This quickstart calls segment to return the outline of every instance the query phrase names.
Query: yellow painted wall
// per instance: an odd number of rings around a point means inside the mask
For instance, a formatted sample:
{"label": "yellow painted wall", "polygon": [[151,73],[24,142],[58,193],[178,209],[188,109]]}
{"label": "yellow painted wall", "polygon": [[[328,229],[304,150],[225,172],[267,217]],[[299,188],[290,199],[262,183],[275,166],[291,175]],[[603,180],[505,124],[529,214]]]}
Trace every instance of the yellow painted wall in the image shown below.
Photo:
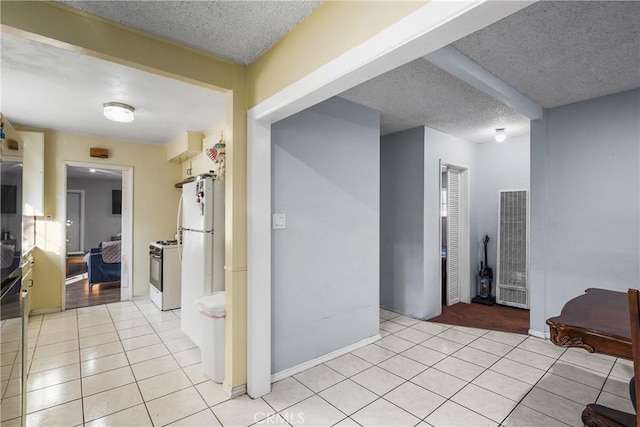
{"label": "yellow painted wall", "polygon": [[[35,283],[32,293],[32,309],[57,308],[61,303],[62,281],[65,255],[61,251],[62,229],[65,223],[64,212],[64,185],[66,173],[65,161],[84,162],[133,167],[134,190],[133,199],[133,235],[132,240],[133,296],[149,294],[148,273],[149,269],[148,246],[151,241],[172,237],[175,232],[177,207],[180,191],[174,187],[180,176],[180,166],[166,161],[164,146],[144,144],[52,131],[45,131],[45,215],[52,215],[52,220],[48,221],[43,217],[39,217],[36,224]],[[89,153],[90,146],[110,149],[110,157],[106,159],[90,158]]]}
{"label": "yellow painted wall", "polygon": [[1,7],[0,22],[7,27],[2,31],[8,31],[71,50],[78,50],[84,53],[169,77],[203,86],[227,90],[232,88],[234,63],[229,60],[182,45],[84,12],[53,1],[2,1]]}
{"label": "yellow painted wall", "polygon": [[[69,8],[56,2],[22,1],[3,1],[1,18],[3,30],[148,71],[205,86],[228,90],[225,135],[227,150],[225,277],[227,288],[227,304],[225,385],[234,388],[246,383],[247,258],[246,139],[246,114],[247,110],[411,13],[423,5],[425,1],[328,1],[249,67],[234,64],[229,61]],[[38,223],[43,247],[36,254],[43,268],[38,270],[39,289],[34,298],[34,308],[54,307],[60,304],[62,256],[59,252],[60,228],[65,221],[60,217],[62,162],[66,160],[87,161],[84,148],[93,143],[113,149],[114,157],[107,162],[134,166],[134,295],[145,294],[148,264],[146,247],[151,240],[172,235],[175,224],[175,210],[180,192],[172,187],[181,177],[181,165],[166,162],[163,148],[47,131],[45,139],[45,210],[55,218],[50,223]]]}
{"label": "yellow painted wall", "polygon": [[204,133],[204,138],[202,142],[202,152],[196,156],[182,162],[181,165],[181,178],[183,179],[189,176],[188,171],[191,168],[191,175],[196,176],[200,174],[209,173],[213,166],[213,162],[209,159],[205,153],[205,150],[212,147],[216,143],[220,141],[224,134],[226,124],[222,122],[213,127]]}
{"label": "yellow painted wall", "polygon": [[225,346],[225,384],[234,389],[246,383],[247,379],[247,253],[248,249],[247,232],[247,117],[248,103],[246,67],[236,66],[234,73],[234,90],[227,94],[225,138],[226,144],[226,159],[228,167],[226,175],[225,224],[225,284],[227,291],[227,321],[225,325],[225,335],[230,337],[234,347]]}
{"label": "yellow painted wall", "polygon": [[424,5],[427,1],[326,1],[287,35],[249,66],[249,106],[252,107],[318,68],[365,41]]}

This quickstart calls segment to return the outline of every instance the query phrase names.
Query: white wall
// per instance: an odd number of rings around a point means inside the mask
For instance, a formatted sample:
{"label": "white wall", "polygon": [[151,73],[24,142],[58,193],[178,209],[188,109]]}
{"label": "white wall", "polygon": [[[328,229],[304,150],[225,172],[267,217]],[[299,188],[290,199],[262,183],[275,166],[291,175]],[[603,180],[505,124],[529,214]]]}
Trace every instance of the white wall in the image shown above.
{"label": "white wall", "polygon": [[425,282],[423,269],[424,251],[424,183],[424,127],[420,127],[381,137],[380,198],[380,301],[382,307],[414,317],[421,317],[425,315],[423,303]]}
{"label": "white wall", "polygon": [[122,216],[112,214],[112,190],[122,190],[122,180],[68,179],[67,186],[68,190],[85,190],[85,219],[84,242],[84,251],[88,252],[90,248],[97,247],[100,242],[105,241],[109,241],[111,237],[121,232],[121,224]]}
{"label": "white wall", "polygon": [[475,284],[477,271],[474,267],[478,264],[476,210],[476,197],[478,174],[476,167],[476,159],[477,145],[430,128],[425,127],[424,172],[424,240],[425,244],[424,253],[424,277],[426,290],[424,297],[424,312],[427,317],[433,317],[441,312],[441,287],[440,274],[441,270],[440,225],[440,180],[441,174],[440,161],[454,166],[466,168],[468,172],[468,183],[470,226],[469,234],[471,241],[469,252],[470,269],[469,278],[471,286],[468,300],[476,294]]}
{"label": "white wall", "polygon": [[[476,152],[477,181],[475,188],[475,198],[477,202],[477,225],[478,241],[481,242],[483,235],[488,234],[490,238],[488,245],[488,261],[495,274],[497,265],[497,245],[498,203],[500,190],[528,190],[530,186],[530,135],[520,137],[508,138],[504,143],[487,143],[478,145]],[[492,290],[495,296],[495,282]],[[471,268],[477,270],[477,265]]]}
{"label": "white wall", "polygon": [[273,231],[272,328],[272,372],[279,372],[377,334],[379,311],[379,239],[380,179],[379,170],[380,154],[379,115],[377,111],[337,98],[333,98],[272,125],[273,157],[273,211],[286,214],[287,229]]}
{"label": "white wall", "polygon": [[640,125],[640,90],[634,90],[547,110],[543,119],[532,122],[531,143],[531,261],[532,286],[531,328],[539,332],[546,331],[545,318],[558,315],[563,305],[570,299],[583,293],[585,289],[593,287],[624,291],[631,287],[638,287],[640,276]]}

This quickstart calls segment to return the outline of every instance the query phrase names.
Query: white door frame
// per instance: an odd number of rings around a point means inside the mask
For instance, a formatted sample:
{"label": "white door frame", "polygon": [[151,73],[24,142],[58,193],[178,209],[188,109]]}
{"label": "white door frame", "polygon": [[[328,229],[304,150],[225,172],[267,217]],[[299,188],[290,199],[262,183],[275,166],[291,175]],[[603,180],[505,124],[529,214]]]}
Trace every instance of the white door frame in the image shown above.
{"label": "white door frame", "polygon": [[[120,171],[122,174],[122,202],[121,231],[122,235],[121,248],[121,254],[122,258],[121,267],[121,301],[131,300],[133,295],[132,290],[132,265],[133,249],[132,245],[133,233],[133,167],[98,163],[81,162],[71,161],[64,161],[67,170],[69,166],[74,167],[94,168]],[[68,189],[68,171],[64,175],[63,185],[64,203],[62,203],[62,217],[66,219],[66,196]],[[66,227],[61,227],[62,254],[66,254]],[[66,310],[66,288],[63,284],[61,292],[61,307],[62,311]],[[61,271],[64,276],[67,268],[64,264],[67,261],[62,257]],[[65,277],[62,277],[62,283],[65,284]]]}
{"label": "white door frame", "polygon": [[[440,159],[440,180],[442,180],[442,167],[458,170],[460,174],[459,180],[460,224],[459,232],[460,248],[459,270],[460,282],[460,302],[466,303],[470,303],[471,299],[471,261],[470,252],[471,248],[470,223],[470,207],[469,180],[469,168],[444,162]],[[442,221],[439,221],[440,229],[439,236],[441,249],[442,245]],[[440,268],[438,284],[442,283],[442,271]],[[440,284],[440,301],[442,300],[442,286]],[[447,305],[449,305],[449,299],[447,295]],[[449,227],[449,221],[447,221],[447,227]],[[447,283],[447,294],[449,289]],[[442,181],[439,186],[442,187]]]}
{"label": "white door frame", "polygon": [[534,3],[533,1],[513,2],[493,2],[481,0],[469,0],[452,2],[431,1],[370,39],[332,60],[249,110],[247,117],[248,137],[247,146],[248,246],[247,391],[253,399],[266,394],[271,390],[271,214],[271,124],[314,105],[383,73],[430,53]]}
{"label": "white door frame", "polygon": [[[73,190],[67,189],[65,194],[72,193],[76,193],[80,194],[80,226],[79,224],[80,230],[80,251],[84,253],[85,217],[85,190]],[[65,221],[69,219],[66,216],[68,213],[65,209],[65,217]],[[66,248],[66,231],[65,233],[65,250]],[[64,254],[67,254],[66,250]]]}

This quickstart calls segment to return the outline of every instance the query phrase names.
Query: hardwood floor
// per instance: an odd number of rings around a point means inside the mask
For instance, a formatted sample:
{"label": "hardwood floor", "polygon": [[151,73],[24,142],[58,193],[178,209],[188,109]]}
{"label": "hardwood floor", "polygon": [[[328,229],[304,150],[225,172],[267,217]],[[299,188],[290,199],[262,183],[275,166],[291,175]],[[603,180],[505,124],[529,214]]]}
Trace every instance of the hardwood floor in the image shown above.
{"label": "hardwood floor", "polygon": [[87,272],[87,265],[82,255],[69,255],[66,259],[66,277],[68,278],[75,275]]}
{"label": "hardwood floor", "polygon": [[502,331],[523,334],[528,334],[530,314],[528,310],[500,305],[496,304],[492,306],[470,303],[472,304],[459,303],[451,306],[443,306],[441,315],[431,319],[429,321],[454,325],[471,327]]}
{"label": "hardwood floor", "polygon": [[94,285],[90,292],[89,287],[88,279],[84,279],[66,286],[66,308],[68,309],[98,305],[111,303],[120,301],[120,282],[112,282],[97,284]]}
{"label": "hardwood floor", "polygon": [[[120,301],[120,281],[113,282],[94,284],[92,289],[89,288],[89,283],[87,278],[80,279],[66,285],[66,308],[70,309],[111,303]],[[67,259],[67,266],[66,271],[68,280],[83,273],[86,278],[87,266],[81,256],[69,256]]]}

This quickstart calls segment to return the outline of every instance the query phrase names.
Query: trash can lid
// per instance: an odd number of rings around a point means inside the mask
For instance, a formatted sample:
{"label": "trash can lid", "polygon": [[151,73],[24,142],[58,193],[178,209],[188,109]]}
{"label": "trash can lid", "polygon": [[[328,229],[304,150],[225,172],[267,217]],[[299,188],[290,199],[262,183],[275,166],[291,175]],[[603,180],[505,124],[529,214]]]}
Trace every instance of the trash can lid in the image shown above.
{"label": "trash can lid", "polygon": [[202,296],[196,299],[196,303],[200,311],[214,315],[219,316],[225,315],[226,311],[225,304],[226,300],[224,291],[216,292],[212,294]]}

